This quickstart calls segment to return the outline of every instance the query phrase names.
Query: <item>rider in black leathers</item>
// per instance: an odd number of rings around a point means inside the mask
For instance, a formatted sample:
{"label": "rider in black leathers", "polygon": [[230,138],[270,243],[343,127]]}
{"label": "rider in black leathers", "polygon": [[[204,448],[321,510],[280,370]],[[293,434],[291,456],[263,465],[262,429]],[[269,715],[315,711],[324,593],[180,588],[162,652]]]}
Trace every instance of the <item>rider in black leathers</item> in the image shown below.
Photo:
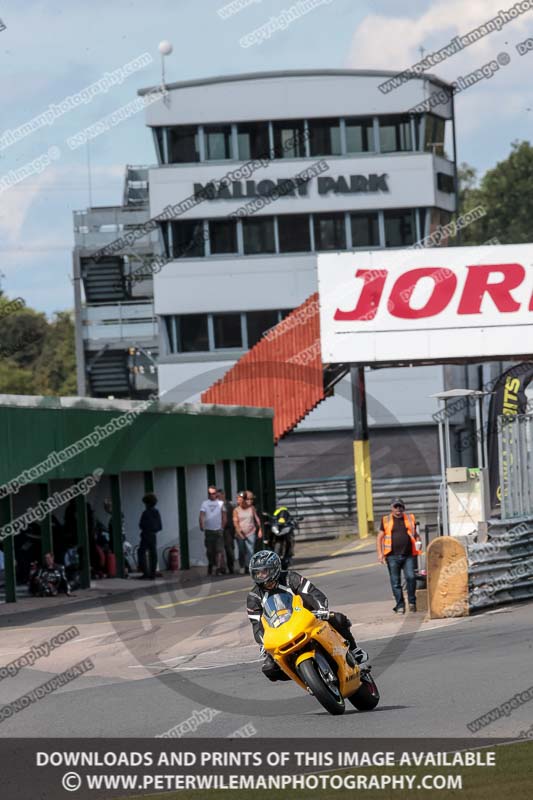
{"label": "rider in black leathers", "polygon": [[[269,551],[260,551],[251,558],[249,570],[255,584],[247,597],[247,609],[248,617],[252,625],[254,638],[262,646],[263,641],[262,602],[264,597],[280,591],[284,591],[301,596],[304,607],[313,612],[321,612],[325,616],[329,613],[328,621],[343,637],[348,642],[349,648],[357,663],[362,664],[368,660],[367,652],[358,647],[350,630],[351,622],[347,616],[339,612],[328,612],[328,598],[306,578],[293,570],[281,571],[281,559],[277,554]],[[281,669],[269,654],[265,654],[262,670],[266,677],[273,681],[290,679]]]}

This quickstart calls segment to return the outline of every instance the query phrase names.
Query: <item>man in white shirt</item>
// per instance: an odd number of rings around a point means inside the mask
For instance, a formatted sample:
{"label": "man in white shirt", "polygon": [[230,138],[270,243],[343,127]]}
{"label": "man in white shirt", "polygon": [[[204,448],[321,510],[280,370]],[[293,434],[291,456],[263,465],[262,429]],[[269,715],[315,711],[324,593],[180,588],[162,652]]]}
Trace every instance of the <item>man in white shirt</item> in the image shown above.
{"label": "man in white shirt", "polygon": [[227,523],[226,514],[223,508],[223,502],[217,498],[217,488],[214,486],[208,486],[208,499],[203,501],[200,511],[199,520],[199,529],[205,533],[205,544],[208,563],[208,575],[212,575],[214,566],[216,569],[216,575],[224,574],[223,564],[224,558],[224,546],[223,531]]}

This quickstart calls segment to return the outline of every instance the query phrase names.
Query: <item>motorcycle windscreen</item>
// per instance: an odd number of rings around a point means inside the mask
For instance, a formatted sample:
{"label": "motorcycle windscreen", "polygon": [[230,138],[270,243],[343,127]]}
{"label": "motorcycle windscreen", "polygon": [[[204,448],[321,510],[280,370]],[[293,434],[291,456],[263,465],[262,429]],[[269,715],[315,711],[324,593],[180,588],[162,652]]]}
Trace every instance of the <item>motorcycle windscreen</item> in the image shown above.
{"label": "motorcycle windscreen", "polygon": [[279,627],[290,619],[293,613],[292,604],[293,598],[288,592],[280,592],[267,597],[263,601],[263,616],[265,621],[270,627],[275,628]]}

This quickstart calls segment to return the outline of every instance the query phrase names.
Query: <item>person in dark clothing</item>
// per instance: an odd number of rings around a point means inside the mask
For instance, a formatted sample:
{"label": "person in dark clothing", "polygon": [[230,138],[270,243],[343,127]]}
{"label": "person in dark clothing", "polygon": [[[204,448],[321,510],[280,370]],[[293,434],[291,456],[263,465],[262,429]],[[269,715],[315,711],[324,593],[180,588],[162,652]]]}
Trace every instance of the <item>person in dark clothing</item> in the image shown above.
{"label": "person in dark clothing", "polygon": [[148,579],[152,580],[156,578],[157,558],[157,533],[162,530],[162,523],[160,513],[156,507],[157,501],[157,497],[152,493],[148,493],[143,498],[143,502],[146,507],[140,518],[139,526],[141,531],[139,551],[138,553],[139,565],[143,572],[141,579]]}
{"label": "person in dark clothing", "polygon": [[[368,654],[358,647],[350,630],[351,622],[347,616],[339,612],[330,612],[328,606],[328,598],[304,576],[292,570],[282,571],[281,560],[277,554],[271,551],[264,550],[253,555],[250,561],[249,571],[255,585],[247,596],[247,613],[252,626],[254,638],[259,645],[263,645],[262,602],[264,597],[281,591],[300,596],[305,608],[328,620],[330,624],[347,642],[351,653],[358,664],[364,664],[368,659]],[[266,654],[262,669],[263,674],[271,681],[291,680],[277,664],[270,654]]]}
{"label": "person in dark clothing", "polygon": [[224,540],[224,546],[227,570],[230,574],[234,574],[234,558],[235,536],[235,529],[233,523],[233,513],[234,507],[232,503],[226,499],[225,493],[222,489],[218,489],[217,493],[217,497],[222,503],[222,509],[225,513],[226,524],[223,530]]}
{"label": "person in dark clothing", "polygon": [[420,545],[420,538],[416,529],[416,521],[414,515],[405,513],[405,504],[401,498],[395,498],[392,502],[390,515],[382,517],[381,524],[376,543],[378,559],[381,564],[386,563],[389,573],[392,591],[396,602],[393,612],[405,614],[405,604],[401,582],[401,575],[402,569],[406,580],[409,608],[410,612],[416,612],[416,588],[415,565]]}
{"label": "person in dark clothing", "polygon": [[30,593],[35,596],[45,597],[46,596],[54,596],[63,591],[67,596],[71,595],[70,587],[65,574],[65,570],[63,566],[55,563],[54,553],[46,553],[44,557],[44,564],[40,569],[36,563],[30,573],[29,582]]}
{"label": "person in dark clothing", "polygon": [[64,516],[64,526],[67,537],[71,541],[76,541],[77,535],[77,504],[75,498],[71,498],[66,506]]}
{"label": "person in dark clothing", "polygon": [[26,584],[28,581],[33,562],[39,563],[41,556],[41,526],[37,523],[31,522],[26,529],[21,532],[14,540],[14,544],[16,565],[16,580],[18,584]]}

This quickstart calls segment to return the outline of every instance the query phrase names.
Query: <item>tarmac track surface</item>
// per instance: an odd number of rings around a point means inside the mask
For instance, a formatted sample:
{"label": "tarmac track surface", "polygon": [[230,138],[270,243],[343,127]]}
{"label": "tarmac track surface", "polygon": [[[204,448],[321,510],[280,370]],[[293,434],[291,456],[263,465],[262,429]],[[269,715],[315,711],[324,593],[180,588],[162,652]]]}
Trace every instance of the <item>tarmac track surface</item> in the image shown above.
{"label": "tarmac track surface", "polygon": [[[473,737],[466,724],[533,685],[532,602],[456,620],[424,621],[424,614],[394,616],[386,569],[377,564],[373,545],[322,543],[307,546],[295,567],[327,592],[331,606],[351,617],[355,637],[369,652],[382,700],[372,713],[359,713],[348,704],[343,717],[333,717],[293,683],[270,683],[261,675],[259,657],[243,607],[250,580],[245,576],[228,577],[175,591],[151,586],[129,595],[99,602],[62,605],[51,614],[38,610],[1,617],[0,666],[72,625],[76,625],[81,634],[13,677],[0,680],[0,705],[9,703],[82,659],[91,657],[95,669],[0,723],[0,737],[39,737],[153,737],[164,733],[206,707],[218,710],[188,735],[204,737],[229,737],[242,727],[264,737]],[[517,736],[533,724],[533,700],[480,730],[477,736]]]}

